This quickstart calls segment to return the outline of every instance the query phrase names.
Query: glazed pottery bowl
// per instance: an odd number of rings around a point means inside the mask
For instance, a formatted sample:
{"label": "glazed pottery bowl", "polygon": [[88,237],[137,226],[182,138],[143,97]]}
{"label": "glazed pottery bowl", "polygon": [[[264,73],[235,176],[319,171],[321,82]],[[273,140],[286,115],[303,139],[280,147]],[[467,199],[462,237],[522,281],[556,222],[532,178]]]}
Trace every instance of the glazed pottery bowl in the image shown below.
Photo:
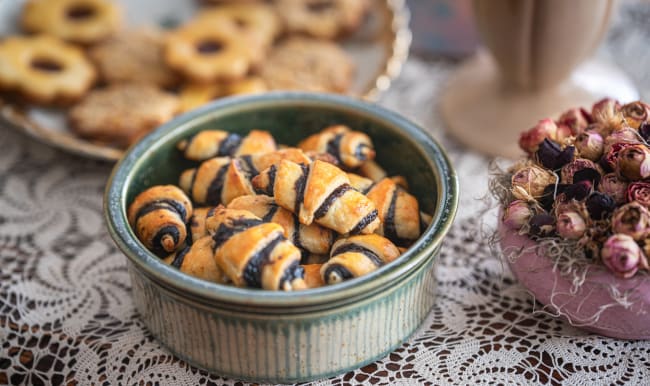
{"label": "glazed pottery bowl", "polygon": [[[154,336],[179,357],[196,366],[230,377],[255,381],[290,382],[317,379],[356,368],[382,357],[402,343],[423,321],[433,304],[435,295],[434,263],[442,240],[449,228],[457,208],[458,192],[456,175],[441,147],[420,128],[398,115],[376,105],[341,96],[321,94],[276,92],[261,95],[224,99],[179,117],[159,128],[135,145],[115,167],[107,186],[104,203],[105,215],[111,236],[127,257],[135,304],[142,319]],[[369,134],[375,145],[379,163],[391,174],[404,175],[408,180],[411,192],[419,199],[421,210],[433,215],[433,221],[416,243],[398,259],[365,276],[334,285],[297,292],[275,292],[221,285],[197,279],[168,266],[143,247],[129,227],[126,216],[126,208],[136,195],[148,187],[159,184],[176,184],[181,171],[191,166],[174,147],[177,142],[209,127],[241,133],[254,129],[268,130],[282,144],[295,145],[299,140],[329,125],[340,123]]]}
{"label": "glazed pottery bowl", "polygon": [[647,276],[638,274],[630,279],[618,279],[603,267],[596,266],[588,272],[581,286],[574,288],[572,280],[558,271],[553,261],[536,248],[536,243],[525,235],[519,235],[500,222],[499,226],[500,246],[515,277],[535,296],[536,300],[545,305],[545,310],[562,317],[576,327],[605,336],[623,339],[650,339],[650,281]]}

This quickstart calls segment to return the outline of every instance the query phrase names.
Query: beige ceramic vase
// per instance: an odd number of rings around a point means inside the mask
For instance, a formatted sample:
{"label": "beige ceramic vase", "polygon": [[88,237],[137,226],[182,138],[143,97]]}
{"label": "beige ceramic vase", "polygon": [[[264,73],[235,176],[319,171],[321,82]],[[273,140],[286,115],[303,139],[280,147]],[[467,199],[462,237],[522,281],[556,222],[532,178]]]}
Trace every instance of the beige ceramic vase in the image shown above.
{"label": "beige ceramic vase", "polygon": [[517,145],[519,133],[533,126],[538,120],[548,117],[557,118],[562,111],[575,106],[586,106],[605,96],[611,96],[625,102],[638,98],[638,93],[624,74],[611,65],[593,61],[584,62],[595,50],[607,30],[608,22],[614,7],[614,0],[474,0],[473,5],[477,26],[488,52],[482,51],[462,65],[450,80],[442,100],[441,110],[450,133],[466,145],[487,154],[514,158],[522,154]]}

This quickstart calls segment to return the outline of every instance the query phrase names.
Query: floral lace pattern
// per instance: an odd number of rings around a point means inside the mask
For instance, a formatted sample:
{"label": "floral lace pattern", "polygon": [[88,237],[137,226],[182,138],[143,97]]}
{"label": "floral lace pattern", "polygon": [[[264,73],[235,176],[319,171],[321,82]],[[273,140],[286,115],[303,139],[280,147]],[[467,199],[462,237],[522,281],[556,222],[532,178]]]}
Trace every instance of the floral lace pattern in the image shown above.
{"label": "floral lace pattern", "polygon": [[[134,309],[124,256],[117,250],[106,231],[101,214],[102,193],[111,165],[82,159],[53,150],[8,129],[0,127],[0,384],[58,385],[63,384],[117,384],[232,385],[242,384],[192,367],[171,355],[148,333]],[[614,340],[584,333],[559,320],[538,311],[539,307],[491,251],[486,237],[493,225],[494,211],[478,216],[487,205],[479,199],[487,192],[487,160],[469,152],[445,137],[434,104],[453,63],[441,62],[428,63],[413,58],[382,102],[420,123],[445,144],[460,176],[461,204],[457,219],[442,248],[438,271],[438,300],[428,319],[409,341],[383,359],[352,372],[311,383],[315,385],[370,384],[505,384],[562,383],[643,384],[650,373],[650,342]],[[619,58],[645,56],[645,60],[626,61],[631,66],[650,62],[648,50],[634,50],[630,47],[644,47],[649,32],[621,35],[624,20],[627,28],[647,29],[646,19],[623,7],[607,41]],[[637,77],[647,100],[650,89],[649,74]],[[639,12],[650,15],[650,4],[645,3]]]}

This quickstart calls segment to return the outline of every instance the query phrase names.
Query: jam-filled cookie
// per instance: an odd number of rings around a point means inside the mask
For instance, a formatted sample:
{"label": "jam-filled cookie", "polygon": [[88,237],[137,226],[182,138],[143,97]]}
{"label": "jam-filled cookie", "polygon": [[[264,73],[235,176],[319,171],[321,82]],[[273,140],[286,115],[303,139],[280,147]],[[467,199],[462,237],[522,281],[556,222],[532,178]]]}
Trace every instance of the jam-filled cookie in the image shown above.
{"label": "jam-filled cookie", "polygon": [[333,39],[356,29],[362,22],[370,3],[366,0],[278,0],[277,4],[280,14],[283,18],[287,28],[291,32],[304,33],[318,38]]}
{"label": "jam-filled cookie", "polygon": [[178,98],[174,95],[160,90],[150,85],[142,84],[115,84],[107,88],[93,91],[80,103],[72,108],[69,114],[70,122],[76,133],[83,137],[107,143],[112,143],[123,146],[131,144],[152,129],[172,118],[178,110],[179,106]]}
{"label": "jam-filled cookie", "polygon": [[181,102],[181,111],[185,112],[196,108],[213,100],[218,98],[232,95],[261,93],[267,91],[266,83],[261,78],[252,76],[243,79],[230,82],[212,83],[214,84],[191,83],[183,86],[180,91],[179,95]]}
{"label": "jam-filled cookie", "polygon": [[94,61],[98,68],[101,77],[105,83],[134,82],[146,83],[162,87],[170,87],[176,84],[179,77],[165,64],[163,56],[164,36],[163,32],[152,28],[142,28],[135,30],[126,30],[92,48],[89,53],[90,58]]}
{"label": "jam-filled cookie", "polygon": [[120,13],[117,5],[113,2],[105,0],[29,0],[24,7],[21,21],[23,29],[29,32],[46,33],[73,42],[85,44],[95,43],[107,37],[116,31],[120,24]]}
{"label": "jam-filled cookie", "polygon": [[93,84],[96,78],[96,71],[82,51],[77,47],[50,36],[21,37],[13,36],[0,41],[0,90],[18,93],[23,98],[34,103],[63,105],[77,100],[85,94]]}
{"label": "jam-filled cookie", "polygon": [[279,17],[276,12],[271,6],[261,3],[236,3],[235,2],[215,7],[208,8],[198,13],[197,19],[205,19],[215,23],[228,23],[232,24],[238,34],[246,35],[256,41],[265,45],[270,45],[281,32],[281,23]]}
{"label": "jam-filled cookie", "polygon": [[294,37],[285,41],[272,51],[261,69],[261,75],[270,89],[291,90],[303,90],[321,92],[332,92],[343,93],[349,90],[354,73],[354,64],[347,54],[338,46],[331,42],[308,38]]}
{"label": "jam-filled cookie", "polygon": [[260,44],[256,44],[244,35],[238,34],[236,29],[229,23],[214,23],[208,19],[197,19],[170,33],[168,37],[165,49],[165,59],[168,65],[182,74],[187,78],[196,82],[209,82],[233,80],[242,78],[255,66],[259,63],[265,53]]}

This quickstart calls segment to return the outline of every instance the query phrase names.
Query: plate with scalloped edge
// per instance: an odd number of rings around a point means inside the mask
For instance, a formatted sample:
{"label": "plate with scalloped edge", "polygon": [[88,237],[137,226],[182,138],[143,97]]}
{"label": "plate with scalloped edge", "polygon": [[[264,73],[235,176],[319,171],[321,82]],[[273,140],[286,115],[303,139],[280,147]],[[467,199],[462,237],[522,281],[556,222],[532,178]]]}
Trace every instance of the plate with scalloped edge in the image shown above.
{"label": "plate with scalloped edge", "polygon": [[[411,39],[411,34],[408,26],[409,14],[404,0],[387,0],[383,1],[371,1],[372,6],[361,27],[339,42],[355,63],[356,71],[350,94],[369,100],[375,100],[381,93],[389,88],[391,82],[399,73],[407,57]],[[123,153],[123,149],[89,141],[78,137],[73,133],[67,122],[65,109],[49,108],[18,104],[4,99],[0,96],[0,126],[7,126],[20,130],[47,144],[85,157],[113,161],[119,160]],[[130,26],[149,25],[153,24],[166,28],[172,27],[190,19],[199,7],[197,3],[190,1],[160,0],[140,0],[136,1],[116,0],[123,9],[124,24]],[[0,39],[4,36],[21,33],[17,21],[21,12],[24,0],[17,1],[0,1]]]}

